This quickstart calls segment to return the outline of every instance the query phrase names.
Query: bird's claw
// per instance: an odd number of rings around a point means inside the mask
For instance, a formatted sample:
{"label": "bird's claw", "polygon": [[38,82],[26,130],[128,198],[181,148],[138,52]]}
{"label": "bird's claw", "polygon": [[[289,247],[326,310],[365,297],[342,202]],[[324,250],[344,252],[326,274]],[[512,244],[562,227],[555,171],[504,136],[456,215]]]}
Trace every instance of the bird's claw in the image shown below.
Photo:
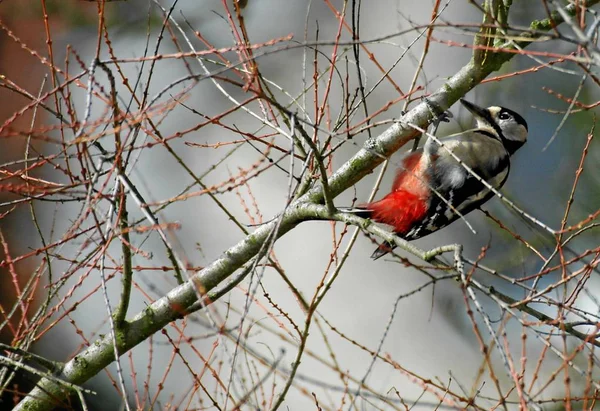
{"label": "bird's claw", "polygon": [[433,117],[432,124],[436,130],[441,122],[450,122],[450,119],[454,117],[451,112],[442,109],[438,104],[426,97],[423,97],[422,100],[424,101]]}

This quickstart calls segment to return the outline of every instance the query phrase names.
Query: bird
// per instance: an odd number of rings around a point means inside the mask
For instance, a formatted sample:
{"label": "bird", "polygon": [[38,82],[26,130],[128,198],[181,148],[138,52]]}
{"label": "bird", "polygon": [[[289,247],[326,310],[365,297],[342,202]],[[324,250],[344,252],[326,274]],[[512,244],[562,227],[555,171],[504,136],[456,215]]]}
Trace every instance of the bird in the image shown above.
{"label": "bird", "polygon": [[[493,197],[493,192],[467,170],[466,166],[495,189],[501,188],[506,181],[510,170],[510,157],[527,142],[528,128],[526,120],[519,114],[505,107],[493,106],[483,108],[461,98],[460,103],[475,117],[475,128],[435,140],[430,137],[424,146],[409,153],[402,160],[389,193],[379,200],[343,210],[373,221],[391,226],[395,234],[407,241],[415,240],[440,230],[461,217],[478,208]],[[371,256],[375,260],[391,252],[396,244],[385,242],[376,249]]]}

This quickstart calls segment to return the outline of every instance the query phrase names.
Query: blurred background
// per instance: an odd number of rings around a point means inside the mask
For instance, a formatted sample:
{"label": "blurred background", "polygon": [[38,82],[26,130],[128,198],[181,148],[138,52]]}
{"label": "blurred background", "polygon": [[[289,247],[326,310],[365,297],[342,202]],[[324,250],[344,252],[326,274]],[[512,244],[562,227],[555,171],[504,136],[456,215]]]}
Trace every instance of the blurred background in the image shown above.
{"label": "blurred background", "polygon": [[[100,151],[89,143],[89,163],[76,161],[82,149],[72,142],[75,133],[47,110],[34,110],[19,88],[35,96],[50,92],[68,76],[76,78],[62,94],[50,93],[43,102],[63,114],[65,123],[83,122],[88,109],[86,133],[111,153],[115,150],[109,100],[110,81],[105,72],[97,68],[93,82],[98,95],[88,102],[89,68],[100,42],[100,60],[121,60],[111,67],[121,108],[130,107],[131,118],[123,128],[133,143],[127,174],[166,228],[172,247],[193,273],[209,264],[259,225],[280,213],[288,202],[289,155],[244,141],[243,134],[264,135],[274,132],[237,105],[254,96],[238,84],[244,80],[222,66],[216,54],[207,54],[205,62],[228,96],[209,79],[176,82],[203,69],[194,58],[139,59],[143,56],[189,52],[186,40],[173,24],[163,29],[164,14],[158,4],[168,9],[174,3],[133,0],[104,3],[106,34],[98,41],[99,7],[95,2],[31,0],[0,3],[0,50],[2,145],[0,152],[4,185],[0,224],[3,261],[19,260],[1,267],[4,319],[34,271],[37,275],[29,313],[50,304],[30,349],[51,360],[65,361],[110,330],[93,251],[98,245],[94,227],[101,231],[111,207],[100,200],[86,216],[85,165],[99,161]],[[361,234],[315,315],[300,366],[283,406],[291,410],[322,409],[405,409],[403,403],[418,409],[453,408],[430,389],[427,380],[468,397],[477,394],[482,408],[492,408],[498,395],[485,361],[460,287],[453,281],[441,281],[407,297],[431,278],[393,258],[371,261],[372,240]],[[243,349],[224,335],[217,337],[203,311],[177,322],[121,358],[130,405],[144,409],[210,409],[211,402],[197,385],[199,380],[224,403],[222,384],[239,400],[246,390],[266,378],[244,407],[267,410],[284,385],[295,358],[306,317],[295,291],[310,300],[324,277],[328,278],[340,260],[330,258],[344,225],[312,221],[300,225],[275,243],[273,256],[286,277],[267,263],[214,305],[214,315],[233,336],[242,335]],[[523,209],[554,229],[560,228],[596,109],[565,112],[570,104],[558,95],[591,104],[598,100],[597,66],[562,62],[531,71],[526,70],[578,51],[568,27],[559,28],[564,37],[531,45],[527,50],[553,52],[552,56],[516,56],[497,74],[519,73],[479,85],[465,98],[483,106],[504,105],[525,116],[529,125],[529,141],[513,158],[510,176],[502,192]],[[315,102],[328,98],[326,130],[345,110],[346,84],[353,93],[358,84],[350,33],[343,28],[336,74],[326,96],[327,75],[344,1],[249,1],[241,13],[251,43],[261,45],[254,50],[261,75],[270,81],[272,96],[303,118],[315,119]],[[378,62],[402,91],[408,91],[426,41],[420,34],[430,21],[435,1],[383,0],[361,4],[360,37]],[[480,301],[515,363],[528,358],[523,377],[541,401],[567,396],[560,355],[545,352],[550,341],[566,354],[582,343],[539,324],[527,329],[490,299],[480,294]],[[465,257],[475,259],[487,245],[483,264],[513,279],[535,274],[545,266],[542,259],[478,210],[468,216],[476,235],[462,221],[414,243],[423,250],[451,243],[463,243]],[[470,60],[473,35],[483,13],[470,2],[457,0],[439,3],[440,17],[416,85],[422,87],[415,97],[433,92]],[[177,285],[165,248],[156,232],[132,232],[134,284],[128,319]],[[169,12],[197,50],[232,47],[235,43],[230,23],[235,9],[231,2],[182,0]],[[599,210],[599,144],[592,139],[566,226],[570,226]],[[54,196],[52,201],[18,202],[29,196],[8,186],[22,181],[10,174],[24,168],[26,158],[56,158],[34,168],[30,174],[41,181],[76,187],[71,197]],[[555,239],[495,199],[483,207],[547,258],[555,248]],[[366,90],[371,115],[401,95],[383,75],[372,59],[363,53],[359,64]],[[121,409],[114,365],[84,385],[99,394],[86,396],[90,409]],[[571,371],[570,396],[579,397],[599,371],[588,348],[573,361],[586,372]],[[121,244],[117,239],[107,249],[108,295],[114,310],[120,297]],[[510,11],[511,27],[524,27],[547,16],[543,1],[515,2]],[[369,136],[365,131],[348,140],[336,133],[331,144],[341,146],[331,158],[330,170],[335,170],[360,149]],[[594,271],[581,287],[573,304],[591,317],[598,315],[598,278]],[[334,200],[337,206],[366,201],[377,178],[377,171]],[[569,243],[566,260],[598,248],[597,231],[591,229]],[[523,289],[479,270],[474,278],[519,300],[527,295]],[[403,109],[403,99],[372,118],[372,136],[384,131]],[[31,388],[36,377],[20,373],[2,398],[6,405]],[[471,127],[470,116],[456,104],[451,123],[440,125],[439,136]],[[171,149],[158,141],[131,95],[133,86],[137,97],[154,103],[147,112]],[[498,350],[489,355],[502,386],[514,386]],[[1,335],[5,344],[14,344],[15,329],[24,321],[6,320]],[[392,158],[377,199],[389,188],[402,152]],[[115,175],[100,174],[96,186],[101,193],[111,193]],[[129,198],[129,221],[149,225],[139,207]],[[535,281],[539,291],[561,279],[559,269]],[[593,251],[566,270],[571,273],[596,262]],[[474,315],[486,344],[494,345],[482,318]],[[554,318],[559,308],[547,304],[535,308]],[[393,360],[398,366],[376,359],[363,346]],[[508,393],[509,409],[519,409],[516,392]],[[277,134],[273,142],[289,151],[289,140]],[[269,109],[254,102],[247,104],[255,113],[265,114]],[[348,122],[356,125],[365,118],[362,108]],[[277,51],[266,42],[289,37]],[[321,75],[317,93],[311,86],[315,70]],[[48,61],[63,70],[53,80]],[[236,64],[238,55],[229,50],[221,54]],[[339,241],[340,255],[349,242],[349,234]],[[564,409],[560,403],[548,402],[543,409]],[[569,283],[553,297],[574,292]],[[199,187],[189,173],[200,177],[208,190]],[[55,241],[48,254],[36,251]],[[293,169],[299,174],[303,166],[299,160]],[[81,407],[76,400],[62,408]],[[318,133],[318,140],[324,142],[328,133]],[[357,395],[358,380],[366,384]],[[207,362],[220,378],[205,369]],[[281,168],[264,166],[275,161]],[[522,321],[536,320],[523,314]]]}

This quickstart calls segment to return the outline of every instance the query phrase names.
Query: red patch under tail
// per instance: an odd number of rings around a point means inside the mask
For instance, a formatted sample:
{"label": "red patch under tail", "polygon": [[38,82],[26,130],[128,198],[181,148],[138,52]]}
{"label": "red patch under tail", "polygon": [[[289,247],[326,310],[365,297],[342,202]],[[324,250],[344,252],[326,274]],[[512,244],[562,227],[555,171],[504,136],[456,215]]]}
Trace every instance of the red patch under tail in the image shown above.
{"label": "red patch under tail", "polygon": [[389,194],[381,200],[367,205],[366,208],[372,211],[371,219],[394,227],[394,231],[400,235],[405,234],[417,223],[423,220],[426,215],[428,206],[427,202],[420,196],[404,190],[398,190]]}

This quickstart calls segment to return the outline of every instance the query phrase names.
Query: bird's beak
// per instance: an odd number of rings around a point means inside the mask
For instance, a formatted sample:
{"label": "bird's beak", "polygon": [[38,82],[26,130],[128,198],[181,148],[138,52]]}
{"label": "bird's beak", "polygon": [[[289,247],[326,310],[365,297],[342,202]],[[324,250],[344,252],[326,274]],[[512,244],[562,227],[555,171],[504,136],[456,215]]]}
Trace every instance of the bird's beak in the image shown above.
{"label": "bird's beak", "polygon": [[486,109],[478,106],[464,99],[460,99],[460,102],[473,114],[477,117],[488,120],[489,116],[489,111]]}

